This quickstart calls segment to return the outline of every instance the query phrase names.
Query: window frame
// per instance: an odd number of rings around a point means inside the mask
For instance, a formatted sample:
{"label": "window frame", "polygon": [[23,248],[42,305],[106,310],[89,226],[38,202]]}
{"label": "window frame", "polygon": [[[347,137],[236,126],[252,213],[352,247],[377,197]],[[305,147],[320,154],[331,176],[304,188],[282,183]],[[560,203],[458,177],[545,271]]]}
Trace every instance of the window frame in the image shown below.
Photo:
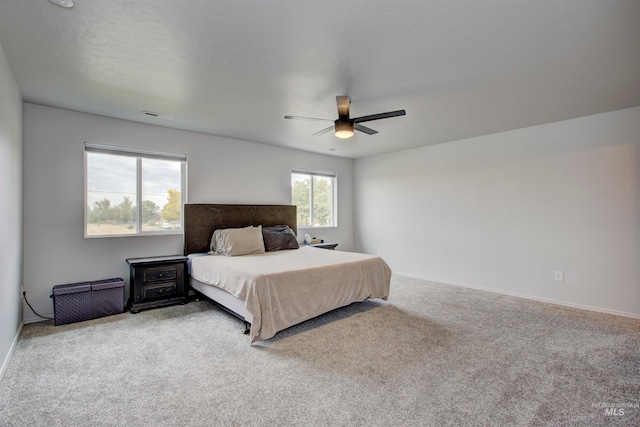
{"label": "window frame", "polygon": [[[169,235],[182,235],[184,226],[184,206],[187,201],[187,155],[182,153],[172,153],[133,148],[85,141],[84,146],[84,237],[90,239],[95,238],[128,237]],[[136,158],[136,194],[134,202],[136,207],[135,217],[136,228],[135,233],[119,234],[87,234],[89,209],[88,196],[89,192],[88,183],[88,153],[97,153],[118,156]],[[142,188],[143,182],[142,159],[154,159],[176,161],[180,161],[180,229],[142,231],[143,219],[142,201],[143,195]]]}
{"label": "window frame", "polygon": [[[332,179],[332,193],[331,197],[332,205],[332,224],[319,226],[309,225],[297,225],[298,229],[309,229],[338,228],[338,202],[337,204],[338,196],[338,176],[337,172],[331,171],[314,170],[299,168],[292,168],[290,175],[291,189],[293,189],[292,182],[292,174],[307,175],[312,178],[310,186],[310,222],[313,223],[313,202],[314,204],[313,179],[314,176],[323,177]],[[291,203],[293,206],[293,194],[291,194]]]}

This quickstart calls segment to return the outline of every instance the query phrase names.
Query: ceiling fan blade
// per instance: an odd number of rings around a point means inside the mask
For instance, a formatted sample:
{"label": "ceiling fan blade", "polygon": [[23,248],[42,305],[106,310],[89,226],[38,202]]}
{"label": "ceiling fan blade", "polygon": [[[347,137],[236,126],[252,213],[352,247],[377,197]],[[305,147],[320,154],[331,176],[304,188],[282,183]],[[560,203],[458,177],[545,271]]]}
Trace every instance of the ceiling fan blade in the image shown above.
{"label": "ceiling fan blade", "polygon": [[316,121],[335,121],[330,119],[316,118],[308,117],[296,116],[285,115],[284,118],[287,119],[305,120]]}
{"label": "ceiling fan blade", "polygon": [[314,136],[322,135],[331,131],[334,130],[334,125],[333,125],[329,127],[321,130],[311,135]]}
{"label": "ceiling fan blade", "polygon": [[369,135],[373,135],[378,133],[378,131],[372,129],[356,123],[354,125],[354,129],[360,131]]}
{"label": "ceiling fan blade", "polygon": [[350,111],[350,98],[347,96],[336,96],[336,100],[338,112],[339,117],[349,117]]}
{"label": "ceiling fan blade", "polygon": [[406,115],[406,110],[398,110],[384,113],[380,113],[356,118],[353,119],[354,123],[359,123],[363,122],[376,120],[388,118]]}

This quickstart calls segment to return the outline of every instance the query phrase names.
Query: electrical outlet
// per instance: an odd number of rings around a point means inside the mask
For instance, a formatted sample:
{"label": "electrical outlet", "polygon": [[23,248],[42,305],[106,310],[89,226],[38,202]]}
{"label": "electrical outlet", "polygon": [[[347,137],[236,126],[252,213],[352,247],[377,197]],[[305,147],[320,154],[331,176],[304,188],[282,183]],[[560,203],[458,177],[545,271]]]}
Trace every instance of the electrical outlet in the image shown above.
{"label": "electrical outlet", "polygon": [[559,282],[563,282],[564,280],[564,273],[561,271],[555,271],[554,276],[554,280]]}

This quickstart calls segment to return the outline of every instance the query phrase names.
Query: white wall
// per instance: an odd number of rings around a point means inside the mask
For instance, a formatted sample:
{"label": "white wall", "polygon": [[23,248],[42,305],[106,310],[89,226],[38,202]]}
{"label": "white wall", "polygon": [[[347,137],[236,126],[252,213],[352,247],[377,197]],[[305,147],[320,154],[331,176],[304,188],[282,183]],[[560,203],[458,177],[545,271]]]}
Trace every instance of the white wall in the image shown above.
{"label": "white wall", "polygon": [[22,148],[22,99],[5,57],[4,52],[0,45],[0,379],[12,350],[22,323],[22,310],[20,289],[22,278]]}
{"label": "white wall", "polygon": [[[356,160],[354,167],[355,241],[357,250],[372,253],[381,252],[395,272],[443,282],[487,289],[640,317],[640,107]],[[565,282],[554,281],[554,271],[564,271]]]}
{"label": "white wall", "polygon": [[[188,203],[291,204],[290,174],[292,167],[336,171],[339,179],[338,204],[339,228],[317,230],[315,234],[326,240],[339,242],[339,249],[353,249],[352,160],[281,148],[243,141],[131,122],[26,103],[24,109],[24,218],[25,222],[24,245],[24,283],[29,300],[39,314],[52,315],[53,308],[50,296],[53,285],[112,277],[123,277],[128,283],[128,266],[124,260],[129,257],[181,254],[183,247],[182,236],[160,236],[87,239],[83,238],[84,176],[84,142],[89,141],[147,149],[185,153],[188,157]],[[25,308],[25,321],[36,320],[29,310]]]}

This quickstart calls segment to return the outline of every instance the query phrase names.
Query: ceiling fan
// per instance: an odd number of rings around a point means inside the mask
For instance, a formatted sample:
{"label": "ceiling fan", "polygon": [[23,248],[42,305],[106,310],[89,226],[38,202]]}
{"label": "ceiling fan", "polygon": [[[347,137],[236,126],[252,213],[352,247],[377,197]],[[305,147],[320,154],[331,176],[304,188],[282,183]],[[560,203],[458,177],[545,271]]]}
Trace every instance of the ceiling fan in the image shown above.
{"label": "ceiling fan", "polygon": [[[335,129],[335,136],[339,138],[351,138],[354,134],[354,130],[360,131],[369,135],[373,135],[379,133],[375,130],[364,126],[359,123],[394,117],[406,115],[405,110],[400,110],[363,116],[355,118],[350,118],[350,98],[347,96],[336,96],[337,107],[338,111],[338,119],[335,120],[333,125],[327,128],[321,130],[313,134],[314,136],[324,134]],[[333,121],[329,119],[293,116],[285,115],[285,119],[309,120],[318,121]]]}

